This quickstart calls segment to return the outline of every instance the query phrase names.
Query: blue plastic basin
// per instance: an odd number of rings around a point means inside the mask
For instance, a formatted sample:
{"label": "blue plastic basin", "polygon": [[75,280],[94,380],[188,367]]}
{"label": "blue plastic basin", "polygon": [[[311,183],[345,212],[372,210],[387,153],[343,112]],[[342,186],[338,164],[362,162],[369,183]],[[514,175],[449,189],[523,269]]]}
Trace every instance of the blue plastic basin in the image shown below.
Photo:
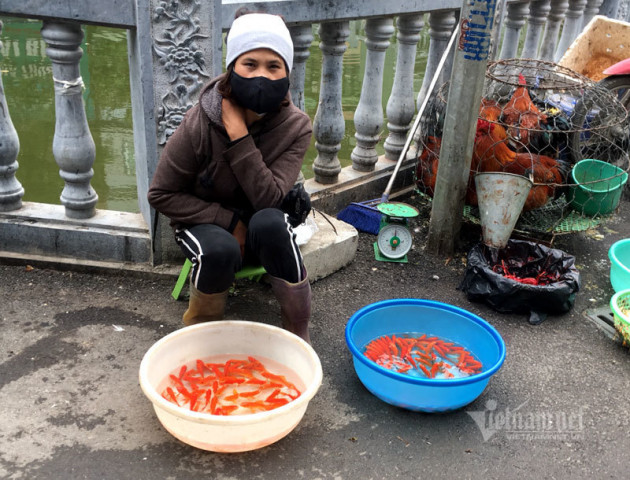
{"label": "blue plastic basin", "polygon": [[[353,357],[354,368],[361,382],[372,394],[391,405],[415,411],[432,412],[443,412],[461,408],[474,400],[483,392],[491,376],[499,370],[505,360],[505,344],[498,332],[487,322],[475,314],[455,306],[435,301],[411,298],[386,300],[365,306],[352,315],[346,326],[345,335],[348,347]],[[483,363],[482,373],[463,378],[435,379],[413,377],[384,368],[367,358],[362,352],[367,343],[380,336],[406,333],[425,333],[430,336],[436,336],[458,343],[468,350]]]}

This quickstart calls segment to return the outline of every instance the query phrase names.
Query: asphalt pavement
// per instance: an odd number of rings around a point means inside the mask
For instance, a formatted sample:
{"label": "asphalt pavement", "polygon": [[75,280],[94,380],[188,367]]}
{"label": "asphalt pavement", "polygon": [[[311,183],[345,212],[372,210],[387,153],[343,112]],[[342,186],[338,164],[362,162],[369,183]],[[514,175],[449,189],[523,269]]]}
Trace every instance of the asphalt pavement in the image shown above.
{"label": "asphalt pavement", "polygon": [[[0,478],[16,480],[53,479],[217,479],[372,479],[447,478],[451,479],[550,478],[627,478],[630,446],[630,358],[628,349],[608,335],[604,321],[599,327],[594,318],[611,319],[607,304],[613,292],[609,282],[608,248],[618,239],[630,237],[630,203],[625,198],[615,219],[587,232],[556,237],[553,246],[575,256],[583,284],[570,313],[548,317],[541,325],[529,325],[526,315],[502,314],[483,304],[469,302],[458,286],[465,269],[465,249],[448,259],[429,256],[418,238],[406,264],[375,261],[371,235],[361,233],[355,260],[343,269],[313,283],[312,341],[324,369],[323,383],[294,432],[268,447],[246,453],[222,454],[198,450],[175,439],[161,425],[138,383],[138,368],[147,349],[161,337],[180,328],[186,303],[169,297],[175,282],[173,276],[57,270],[45,265],[0,265],[0,350],[2,354],[0,377]],[[508,348],[505,363],[478,399],[458,411],[440,414],[411,412],[388,405],[370,394],[358,380],[343,336],[348,317],[363,306],[386,298],[425,298],[457,305],[483,317],[499,331]],[[268,284],[242,280],[229,299],[227,317],[279,324],[279,309]],[[471,243],[479,233],[472,227],[462,232]]]}

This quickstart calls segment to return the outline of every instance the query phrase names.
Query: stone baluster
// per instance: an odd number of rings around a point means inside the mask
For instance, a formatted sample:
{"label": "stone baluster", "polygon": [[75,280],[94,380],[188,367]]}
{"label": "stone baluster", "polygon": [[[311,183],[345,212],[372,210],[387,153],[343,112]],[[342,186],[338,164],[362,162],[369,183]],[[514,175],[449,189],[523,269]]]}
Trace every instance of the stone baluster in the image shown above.
{"label": "stone baluster", "polygon": [[293,103],[302,110],[305,111],[304,89],[306,62],[310,54],[309,49],[313,41],[312,26],[310,23],[305,25],[294,26],[289,28],[294,46],[294,57],[293,68],[290,75],[290,91]]}
{"label": "stone baluster", "polygon": [[505,31],[500,55],[500,59],[516,58],[521,29],[525,25],[529,11],[529,2],[511,2],[506,4],[506,10]]}
{"label": "stone baluster", "polygon": [[[430,83],[434,76],[438,65],[451,36],[454,27],[456,23],[455,11],[442,11],[440,12],[430,12],[428,20],[430,41],[423,83],[416,100],[418,107],[422,104]],[[443,79],[447,79],[446,69],[439,73]],[[436,89],[439,88],[441,82],[436,82]]]}
{"label": "stone baluster", "polygon": [[541,47],[540,60],[553,61],[554,59],[554,53],[556,49],[561,25],[568,7],[568,0],[551,0],[549,13]]}
{"label": "stone baluster", "polygon": [[323,184],[332,184],[337,182],[341,167],[337,154],[340,150],[345,131],[345,122],[342,107],[342,69],[343,55],[346,50],[346,40],[349,35],[349,21],[322,23],[319,30],[320,40],[320,48],[323,54],[320,93],[318,107],[313,124],[313,131],[316,142],[315,146],[318,152],[313,165],[313,169],[316,181]]}
{"label": "stone baluster", "polygon": [[[24,190],[22,186],[15,176],[18,166],[17,158],[19,151],[19,139],[10,117],[4,93],[2,79],[2,74],[0,70],[0,211],[4,212],[19,209],[22,205],[22,198],[24,194]],[[0,33],[1,35],[3,25],[0,20]],[[2,50],[2,43],[0,40],[0,53]]]}
{"label": "stone baluster", "polygon": [[386,107],[386,111],[388,122],[387,126],[389,133],[384,145],[386,159],[397,161],[405,144],[408,131],[416,109],[413,88],[413,79],[417,45],[420,38],[419,32],[424,28],[423,15],[414,14],[397,17],[397,42],[398,46],[396,66],[392,88]]}
{"label": "stone baluster", "polygon": [[[426,67],[422,86],[417,97],[417,105],[419,109],[422,104],[429,86],[436,72],[438,65],[452,34],[456,22],[455,11],[442,11],[440,12],[431,12],[428,20],[430,41]],[[445,63],[439,79],[435,86],[434,91],[437,91],[442,83],[450,78],[448,64]],[[419,130],[415,132],[414,139],[418,142],[421,132]]]}
{"label": "stone baluster", "polygon": [[561,36],[555,53],[554,60],[558,62],[580,32],[582,17],[587,1],[585,0],[569,0],[568,10],[567,10]]}
{"label": "stone baluster", "polygon": [[530,3],[528,24],[525,42],[521,56],[523,58],[538,58],[538,51],[541,37],[547,17],[551,9],[550,0],[534,0]]}
{"label": "stone baluster", "polygon": [[383,76],[385,53],[390,44],[390,38],[394,31],[392,18],[373,18],[366,20],[365,26],[367,54],[360,98],[354,117],[356,145],[351,154],[352,164],[354,170],[365,172],[373,171],[378,158],[377,152],[375,147],[379,140],[383,122],[382,94],[383,86]]}
{"label": "stone baluster", "polygon": [[[290,32],[294,46],[294,55],[293,68],[290,74],[290,92],[293,103],[302,110],[306,112],[304,90],[306,67],[306,62],[310,54],[310,47],[313,41],[312,24],[301,25],[289,27]],[[303,172],[299,172],[297,183],[304,183],[305,179]]]}
{"label": "stone baluster", "polygon": [[604,0],[587,0],[586,6],[583,15],[581,30],[583,30],[586,26],[592,19],[595,15],[599,14],[600,8],[602,5]]}
{"label": "stone baluster", "polygon": [[99,198],[89,183],[94,173],[92,167],[95,157],[95,147],[86,118],[82,95],[83,84],[79,67],[79,61],[83,53],[80,47],[83,37],[81,25],[72,23],[49,21],[44,21],[41,34],[47,45],[46,52],[51,60],[55,94],[55,111],[56,121],[53,142],[53,155],[60,169],[60,175],[65,182],[60,198],[67,217],[77,219],[91,218],[95,213],[95,206]]}

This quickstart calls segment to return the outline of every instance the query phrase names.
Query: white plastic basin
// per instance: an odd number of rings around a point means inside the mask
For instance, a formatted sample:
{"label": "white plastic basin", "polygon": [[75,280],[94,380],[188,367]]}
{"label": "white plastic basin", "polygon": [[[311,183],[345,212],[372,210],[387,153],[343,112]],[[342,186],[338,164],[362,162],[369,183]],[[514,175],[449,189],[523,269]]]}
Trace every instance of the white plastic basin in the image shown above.
{"label": "white plastic basin", "polygon": [[[231,320],[212,322],[185,327],[170,334],[159,340],[146,352],[140,365],[139,378],[142,390],[152,403],[158,418],[166,430],[181,441],[198,448],[216,452],[239,452],[257,449],[275,442],[289,434],[300,422],[310,402],[322,383],[322,368],[319,358],[311,346],[295,335],[277,327],[254,322]],[[267,358],[288,367],[299,376],[305,388],[299,397],[287,404],[273,410],[253,414],[224,416],[190,411],[163,399],[158,389],[168,375],[183,364],[215,355],[244,355]]]}

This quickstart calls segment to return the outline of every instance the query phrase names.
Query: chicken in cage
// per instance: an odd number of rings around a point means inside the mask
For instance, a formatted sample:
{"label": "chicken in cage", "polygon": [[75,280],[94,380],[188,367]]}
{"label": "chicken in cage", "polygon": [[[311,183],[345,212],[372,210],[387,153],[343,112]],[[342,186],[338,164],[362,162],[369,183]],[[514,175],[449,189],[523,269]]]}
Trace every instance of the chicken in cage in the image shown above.
{"label": "chicken in cage", "polygon": [[[474,176],[482,172],[506,172],[526,176],[534,182],[523,207],[523,212],[532,212],[530,218],[542,218],[545,211],[556,210],[551,216],[555,224],[575,210],[571,208],[571,189],[575,183],[572,173],[574,166],[583,159],[597,159],[616,166],[620,175],[626,175],[630,164],[628,154],[630,142],[628,111],[609,91],[598,86],[590,79],[557,64],[530,59],[510,59],[489,64],[477,120],[466,199],[466,204],[471,207],[477,206]],[[422,120],[416,171],[416,183],[419,191],[430,197],[434,195],[448,94],[448,82],[434,93]],[[551,226],[540,227],[547,230]]]}

